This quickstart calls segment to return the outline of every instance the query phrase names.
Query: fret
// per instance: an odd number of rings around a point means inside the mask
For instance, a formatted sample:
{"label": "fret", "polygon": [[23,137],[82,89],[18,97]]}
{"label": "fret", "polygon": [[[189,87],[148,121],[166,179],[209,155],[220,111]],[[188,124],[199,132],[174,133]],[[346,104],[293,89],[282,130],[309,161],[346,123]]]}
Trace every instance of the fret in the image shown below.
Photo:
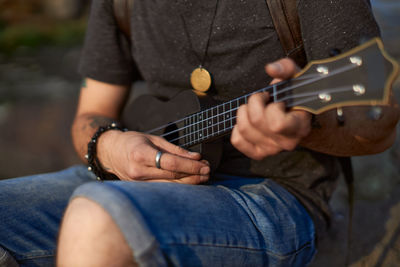
{"label": "fret", "polygon": [[226,112],[225,106],[227,105],[224,103],[222,104],[223,108],[223,111],[222,116],[223,114],[222,118],[223,116],[222,132],[225,131],[226,127],[225,110]]}
{"label": "fret", "polygon": [[232,125],[232,117],[233,119],[232,110],[232,101],[229,101],[229,105],[230,107],[229,111],[230,121],[230,128],[231,130],[233,126]]}
{"label": "fret", "polygon": [[205,114],[203,110],[201,113],[199,124],[200,130],[200,140],[204,139],[205,137],[206,139],[207,133],[207,129],[205,123],[205,118],[204,114]]}
{"label": "fret", "polygon": [[189,141],[188,134],[188,127],[187,129],[189,122],[189,121],[188,117],[185,117],[184,124],[183,137],[184,135],[184,142],[186,145]]}
{"label": "fret", "polygon": [[232,124],[233,126],[231,128],[232,130],[233,128],[236,123],[236,116],[232,116]]}
{"label": "fret", "polygon": [[176,129],[174,129],[174,143],[179,146],[183,144],[185,140],[184,139],[184,129],[185,123],[183,119],[182,121],[175,123]]}
{"label": "fret", "polygon": [[208,110],[205,110],[204,116],[203,120],[204,118],[204,123],[207,135],[207,138],[212,135],[212,131],[210,129],[210,120],[211,116],[210,114],[211,110],[210,109],[206,109]]}
{"label": "fret", "polygon": [[201,114],[199,124],[200,131],[199,129],[200,135],[200,140],[202,140],[206,138],[207,134],[206,135],[207,129],[207,127],[204,127],[205,121],[204,111],[202,111]]}
{"label": "fret", "polygon": [[238,98],[239,104],[239,106],[247,103],[246,98],[246,96],[241,96],[243,97]]}
{"label": "fret", "polygon": [[211,109],[212,117],[213,133],[215,134],[219,132],[218,116],[217,116],[218,114],[217,109],[218,108],[214,107]]}
{"label": "fret", "polygon": [[223,105],[218,105],[218,133],[222,131],[223,130],[224,122]]}
{"label": "fret", "polygon": [[203,121],[203,114],[201,111],[199,114],[198,112],[197,120],[198,132],[199,136],[197,141],[201,141],[203,139],[204,135],[204,127],[202,127]]}
{"label": "fret", "polygon": [[206,139],[208,138],[209,134],[208,127],[207,122],[208,124],[208,118],[207,114],[208,110],[204,110],[202,113],[202,122],[203,134],[203,138]]}
{"label": "fret", "polygon": [[200,125],[200,120],[199,120],[201,116],[200,114],[197,114],[196,119],[196,127],[195,132],[196,130],[196,135],[195,135],[196,137],[195,142],[197,143],[200,139],[202,136],[200,127],[199,123]]}
{"label": "fret", "polygon": [[239,100],[237,99],[236,98],[232,104],[233,106],[231,113],[232,120],[231,123],[232,127],[230,128],[234,129],[233,128],[236,123],[236,117],[237,111],[239,107]]}
{"label": "fret", "polygon": [[272,101],[277,102],[278,98],[277,91],[277,84],[273,84],[273,88],[272,86],[273,90],[273,98],[274,100]]}
{"label": "fret", "polygon": [[191,123],[190,126],[191,124],[190,129],[191,132],[190,137],[190,144],[193,144],[195,138],[195,134],[194,130],[195,130],[194,120],[194,116],[193,115],[189,118],[191,118],[190,123]]}
{"label": "fret", "polygon": [[247,95],[243,96],[244,103],[242,104],[247,104],[248,103],[248,99],[250,95]]}
{"label": "fret", "polygon": [[212,129],[213,124],[212,113],[212,108],[208,108],[210,109],[207,109],[207,118],[206,123],[207,131],[208,135],[206,136],[213,136],[213,127]]}
{"label": "fret", "polygon": [[224,128],[224,132],[228,129],[229,129],[230,112],[229,103],[224,103],[224,121],[225,119]]}
{"label": "fret", "polygon": [[204,110],[202,113],[202,121],[201,126],[202,124],[203,138],[206,139],[207,139],[209,134],[208,133],[207,116],[208,118],[207,114],[207,110]]}

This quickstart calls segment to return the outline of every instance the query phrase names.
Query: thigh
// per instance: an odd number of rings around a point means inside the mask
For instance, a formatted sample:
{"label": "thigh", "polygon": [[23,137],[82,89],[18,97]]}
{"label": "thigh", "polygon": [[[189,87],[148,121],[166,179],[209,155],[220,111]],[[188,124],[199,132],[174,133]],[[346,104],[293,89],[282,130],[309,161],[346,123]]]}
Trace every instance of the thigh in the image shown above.
{"label": "thigh", "polygon": [[132,249],[137,263],[145,265],[212,266],[305,266],[311,259],[315,252],[314,243],[314,228],[311,218],[299,202],[283,188],[270,180],[245,178],[215,182],[208,185],[187,185],[168,183],[124,182],[90,183],[78,188],[73,195],[87,197],[101,204],[113,218],[120,228]]}
{"label": "thigh", "polygon": [[20,264],[28,266],[54,266],[54,261],[53,257],[55,254],[56,240],[59,226],[63,212],[74,189],[85,182],[95,181],[94,177],[90,174],[84,166],[76,166],[59,172],[4,180],[0,181],[0,246],[7,250]]}

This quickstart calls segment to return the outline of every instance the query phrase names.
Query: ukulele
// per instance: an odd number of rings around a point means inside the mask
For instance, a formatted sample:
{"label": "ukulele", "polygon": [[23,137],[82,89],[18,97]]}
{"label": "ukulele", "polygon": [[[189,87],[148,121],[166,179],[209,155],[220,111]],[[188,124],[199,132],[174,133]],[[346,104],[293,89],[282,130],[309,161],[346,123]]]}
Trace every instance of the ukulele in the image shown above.
{"label": "ukulele", "polygon": [[312,61],[299,73],[293,78],[255,91],[223,103],[215,104],[210,97],[197,95],[191,90],[185,90],[170,100],[165,101],[150,95],[142,95],[125,108],[123,113],[122,120],[128,129],[161,136],[170,142],[187,149],[199,152],[211,163],[212,169],[218,165],[222,152],[222,143],[218,138],[230,133],[236,122],[236,112],[239,106],[246,103],[248,99],[252,94],[260,92],[269,92],[271,102],[284,102],[288,109],[304,110],[314,114],[319,114],[325,111],[346,106],[367,105],[388,105],[391,86],[398,74],[399,66],[384,50],[382,40],[375,38],[347,52],[334,57],[323,60]]}

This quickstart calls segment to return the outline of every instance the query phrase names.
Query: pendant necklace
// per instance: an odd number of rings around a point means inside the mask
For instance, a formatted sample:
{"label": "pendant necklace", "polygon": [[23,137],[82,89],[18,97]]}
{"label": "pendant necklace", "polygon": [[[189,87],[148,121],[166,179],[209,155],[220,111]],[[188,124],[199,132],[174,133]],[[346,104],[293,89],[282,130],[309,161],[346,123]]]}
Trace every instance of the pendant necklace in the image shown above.
{"label": "pendant necklace", "polygon": [[194,52],[193,45],[184,19],[182,15],[181,16],[185,34],[190,47],[197,59],[200,63],[199,67],[195,68],[192,72],[190,78],[190,82],[194,90],[205,93],[204,92],[208,91],[211,86],[212,82],[212,77],[209,71],[203,67],[206,59],[210,41],[213,27],[217,11],[218,4],[218,0],[216,2],[214,12],[210,26],[207,40],[202,59],[198,54]]}

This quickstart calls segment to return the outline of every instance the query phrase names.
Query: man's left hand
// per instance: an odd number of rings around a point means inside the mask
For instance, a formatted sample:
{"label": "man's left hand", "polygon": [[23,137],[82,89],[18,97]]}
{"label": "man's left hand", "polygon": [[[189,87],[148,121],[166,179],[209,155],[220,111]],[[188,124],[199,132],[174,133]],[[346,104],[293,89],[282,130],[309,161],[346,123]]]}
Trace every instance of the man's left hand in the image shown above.
{"label": "man's left hand", "polygon": [[[287,110],[283,102],[277,103],[269,103],[270,97],[268,93],[258,93],[252,95],[249,99],[247,104],[241,105],[237,112],[237,121],[231,136],[231,144],[251,159],[260,160],[267,156],[274,155],[284,150],[293,150],[305,136],[309,134],[311,130],[311,114],[305,111]],[[293,77],[299,70],[295,63],[290,58],[285,58],[270,64],[266,65],[266,73],[274,78],[271,84]]]}

